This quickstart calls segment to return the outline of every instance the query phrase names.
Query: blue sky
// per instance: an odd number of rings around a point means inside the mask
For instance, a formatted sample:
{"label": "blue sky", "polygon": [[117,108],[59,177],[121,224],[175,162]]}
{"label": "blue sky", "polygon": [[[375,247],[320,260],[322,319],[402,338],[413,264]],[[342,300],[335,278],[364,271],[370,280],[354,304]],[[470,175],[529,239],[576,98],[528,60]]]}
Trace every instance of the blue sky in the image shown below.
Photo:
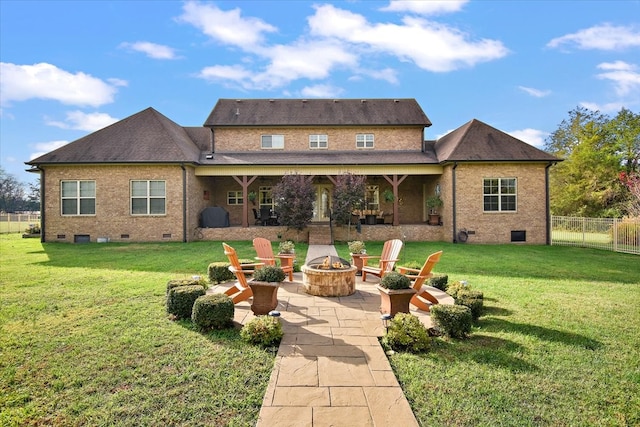
{"label": "blue sky", "polygon": [[640,1],[311,1],[56,1],[0,0],[0,165],[23,182],[34,182],[37,176],[24,172],[24,162],[151,106],[182,126],[201,126],[219,98],[415,98],[433,123],[425,135],[428,140],[437,138],[475,118],[539,147],[576,106],[582,106],[614,116],[622,107],[640,112]]}

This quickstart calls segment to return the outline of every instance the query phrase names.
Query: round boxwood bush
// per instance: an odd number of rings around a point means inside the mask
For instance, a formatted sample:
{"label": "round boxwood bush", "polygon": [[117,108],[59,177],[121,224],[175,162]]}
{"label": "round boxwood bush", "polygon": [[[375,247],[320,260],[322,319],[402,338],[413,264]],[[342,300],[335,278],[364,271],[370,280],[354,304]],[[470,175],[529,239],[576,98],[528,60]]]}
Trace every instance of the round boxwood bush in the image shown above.
{"label": "round boxwood bush", "polygon": [[471,333],[472,323],[472,316],[471,309],[468,307],[460,305],[450,305],[439,304],[431,306],[430,310],[431,316],[437,329],[445,335],[454,338],[465,338]]}
{"label": "round boxwood bush", "polygon": [[283,336],[282,326],[278,318],[266,315],[262,315],[256,317],[243,326],[240,333],[242,339],[252,344],[260,345],[266,347],[278,344]]}
{"label": "round boxwood bush", "polygon": [[167,312],[173,315],[177,319],[186,319],[191,318],[193,306],[197,298],[205,294],[206,292],[203,286],[199,285],[191,285],[187,286],[172,287],[167,297]]}
{"label": "round boxwood bush", "polygon": [[447,285],[446,292],[447,293],[455,299],[457,297],[457,293],[462,290],[470,290],[471,286],[465,281],[457,281]]}
{"label": "round boxwood bush", "polygon": [[380,282],[380,286],[387,289],[392,290],[408,289],[411,287],[411,283],[410,279],[406,276],[394,271],[385,274]]}
{"label": "round boxwood bush", "polygon": [[427,351],[430,347],[431,341],[427,329],[420,321],[417,317],[409,313],[397,313],[390,322],[387,332],[382,338],[382,342],[385,347],[390,348],[396,351],[406,351],[416,353]]}
{"label": "round boxwood bush", "polygon": [[429,277],[428,285],[434,287],[443,291],[447,290],[448,279],[448,275],[444,274],[433,274],[433,275],[430,279]]}
{"label": "round boxwood bush", "polygon": [[206,290],[207,286],[206,281],[201,278],[199,279],[172,279],[167,282],[166,291],[167,295],[169,294],[170,290],[177,287],[186,286],[193,286],[198,285],[202,287]]}
{"label": "round boxwood bush", "polygon": [[459,291],[458,290],[455,300],[456,304],[465,306],[471,308],[472,317],[474,321],[478,319],[481,316],[483,308],[483,294],[481,291],[464,289]]}
{"label": "round boxwood bush", "polygon": [[210,282],[214,284],[223,283],[230,280],[234,278],[234,274],[229,270],[229,262],[214,262],[208,265],[208,278]]}
{"label": "round boxwood bush", "polygon": [[235,307],[232,299],[224,294],[221,293],[217,294],[204,295],[197,298],[193,306],[191,318],[194,323],[200,330],[221,329],[232,325]]}
{"label": "round boxwood bush", "polygon": [[270,265],[266,265],[254,271],[253,278],[255,281],[268,282],[274,283],[275,282],[283,282],[286,276],[284,272],[281,267]]}

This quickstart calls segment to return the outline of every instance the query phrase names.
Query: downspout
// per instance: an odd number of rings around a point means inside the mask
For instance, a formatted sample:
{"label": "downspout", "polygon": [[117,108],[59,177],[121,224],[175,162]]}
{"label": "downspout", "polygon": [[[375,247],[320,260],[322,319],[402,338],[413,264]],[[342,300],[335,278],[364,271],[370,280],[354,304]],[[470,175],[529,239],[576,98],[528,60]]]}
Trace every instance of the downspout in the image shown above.
{"label": "downspout", "polygon": [[41,234],[41,242],[44,243],[46,234],[45,231],[46,225],[46,210],[44,209],[45,203],[45,170],[38,167],[37,168],[40,172],[40,214],[41,218],[40,222]]}
{"label": "downspout", "polygon": [[545,169],[545,208],[546,230],[546,244],[551,246],[551,226],[550,203],[550,184],[549,173],[550,167],[556,163],[554,162],[549,162]]}
{"label": "downspout", "polygon": [[457,243],[457,225],[456,220],[457,222],[456,209],[456,169],[458,165],[455,161],[452,170],[452,219],[453,239],[453,243]]}
{"label": "downspout", "polygon": [[182,198],[183,208],[183,238],[182,240],[185,244],[187,241],[187,204],[186,191],[187,187],[186,176],[186,169],[183,163],[180,166],[182,170],[183,188],[183,194]]}

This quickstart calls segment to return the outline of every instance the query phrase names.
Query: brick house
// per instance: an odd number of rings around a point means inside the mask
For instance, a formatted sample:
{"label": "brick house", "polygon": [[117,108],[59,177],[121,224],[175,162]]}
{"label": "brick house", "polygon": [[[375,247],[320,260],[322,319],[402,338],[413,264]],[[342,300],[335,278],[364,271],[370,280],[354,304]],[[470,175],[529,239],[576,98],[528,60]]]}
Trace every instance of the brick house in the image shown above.
{"label": "brick house", "polygon": [[[403,239],[487,243],[523,242],[542,245],[549,242],[548,168],[560,160],[475,119],[435,141],[424,141],[424,129],[432,124],[415,99],[219,99],[202,127],[181,127],[151,107],[26,163],[42,176],[42,241],[180,241],[267,238],[290,237],[315,243],[329,236],[335,240],[383,240],[397,236]],[[288,172],[311,176],[316,194],[313,223],[302,234],[277,225],[277,218],[264,224],[265,212],[276,209],[270,190]],[[366,206],[354,214],[361,223],[357,231],[352,227],[328,227],[334,177],[347,172],[367,176]],[[431,222],[426,200],[437,193],[444,204],[438,209],[439,219]],[[209,212],[215,207],[215,225],[203,223],[203,212]]]}

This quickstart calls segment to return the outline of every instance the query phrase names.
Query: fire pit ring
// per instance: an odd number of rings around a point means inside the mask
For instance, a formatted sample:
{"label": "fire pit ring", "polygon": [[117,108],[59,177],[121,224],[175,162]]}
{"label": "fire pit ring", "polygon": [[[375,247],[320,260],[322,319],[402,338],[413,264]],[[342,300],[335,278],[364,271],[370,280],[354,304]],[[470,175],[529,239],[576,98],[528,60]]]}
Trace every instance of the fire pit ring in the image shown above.
{"label": "fire pit ring", "polygon": [[319,296],[347,296],[355,293],[355,275],[357,268],[344,259],[334,256],[322,256],[309,261],[309,262],[301,267],[303,274],[303,283],[308,294]]}

